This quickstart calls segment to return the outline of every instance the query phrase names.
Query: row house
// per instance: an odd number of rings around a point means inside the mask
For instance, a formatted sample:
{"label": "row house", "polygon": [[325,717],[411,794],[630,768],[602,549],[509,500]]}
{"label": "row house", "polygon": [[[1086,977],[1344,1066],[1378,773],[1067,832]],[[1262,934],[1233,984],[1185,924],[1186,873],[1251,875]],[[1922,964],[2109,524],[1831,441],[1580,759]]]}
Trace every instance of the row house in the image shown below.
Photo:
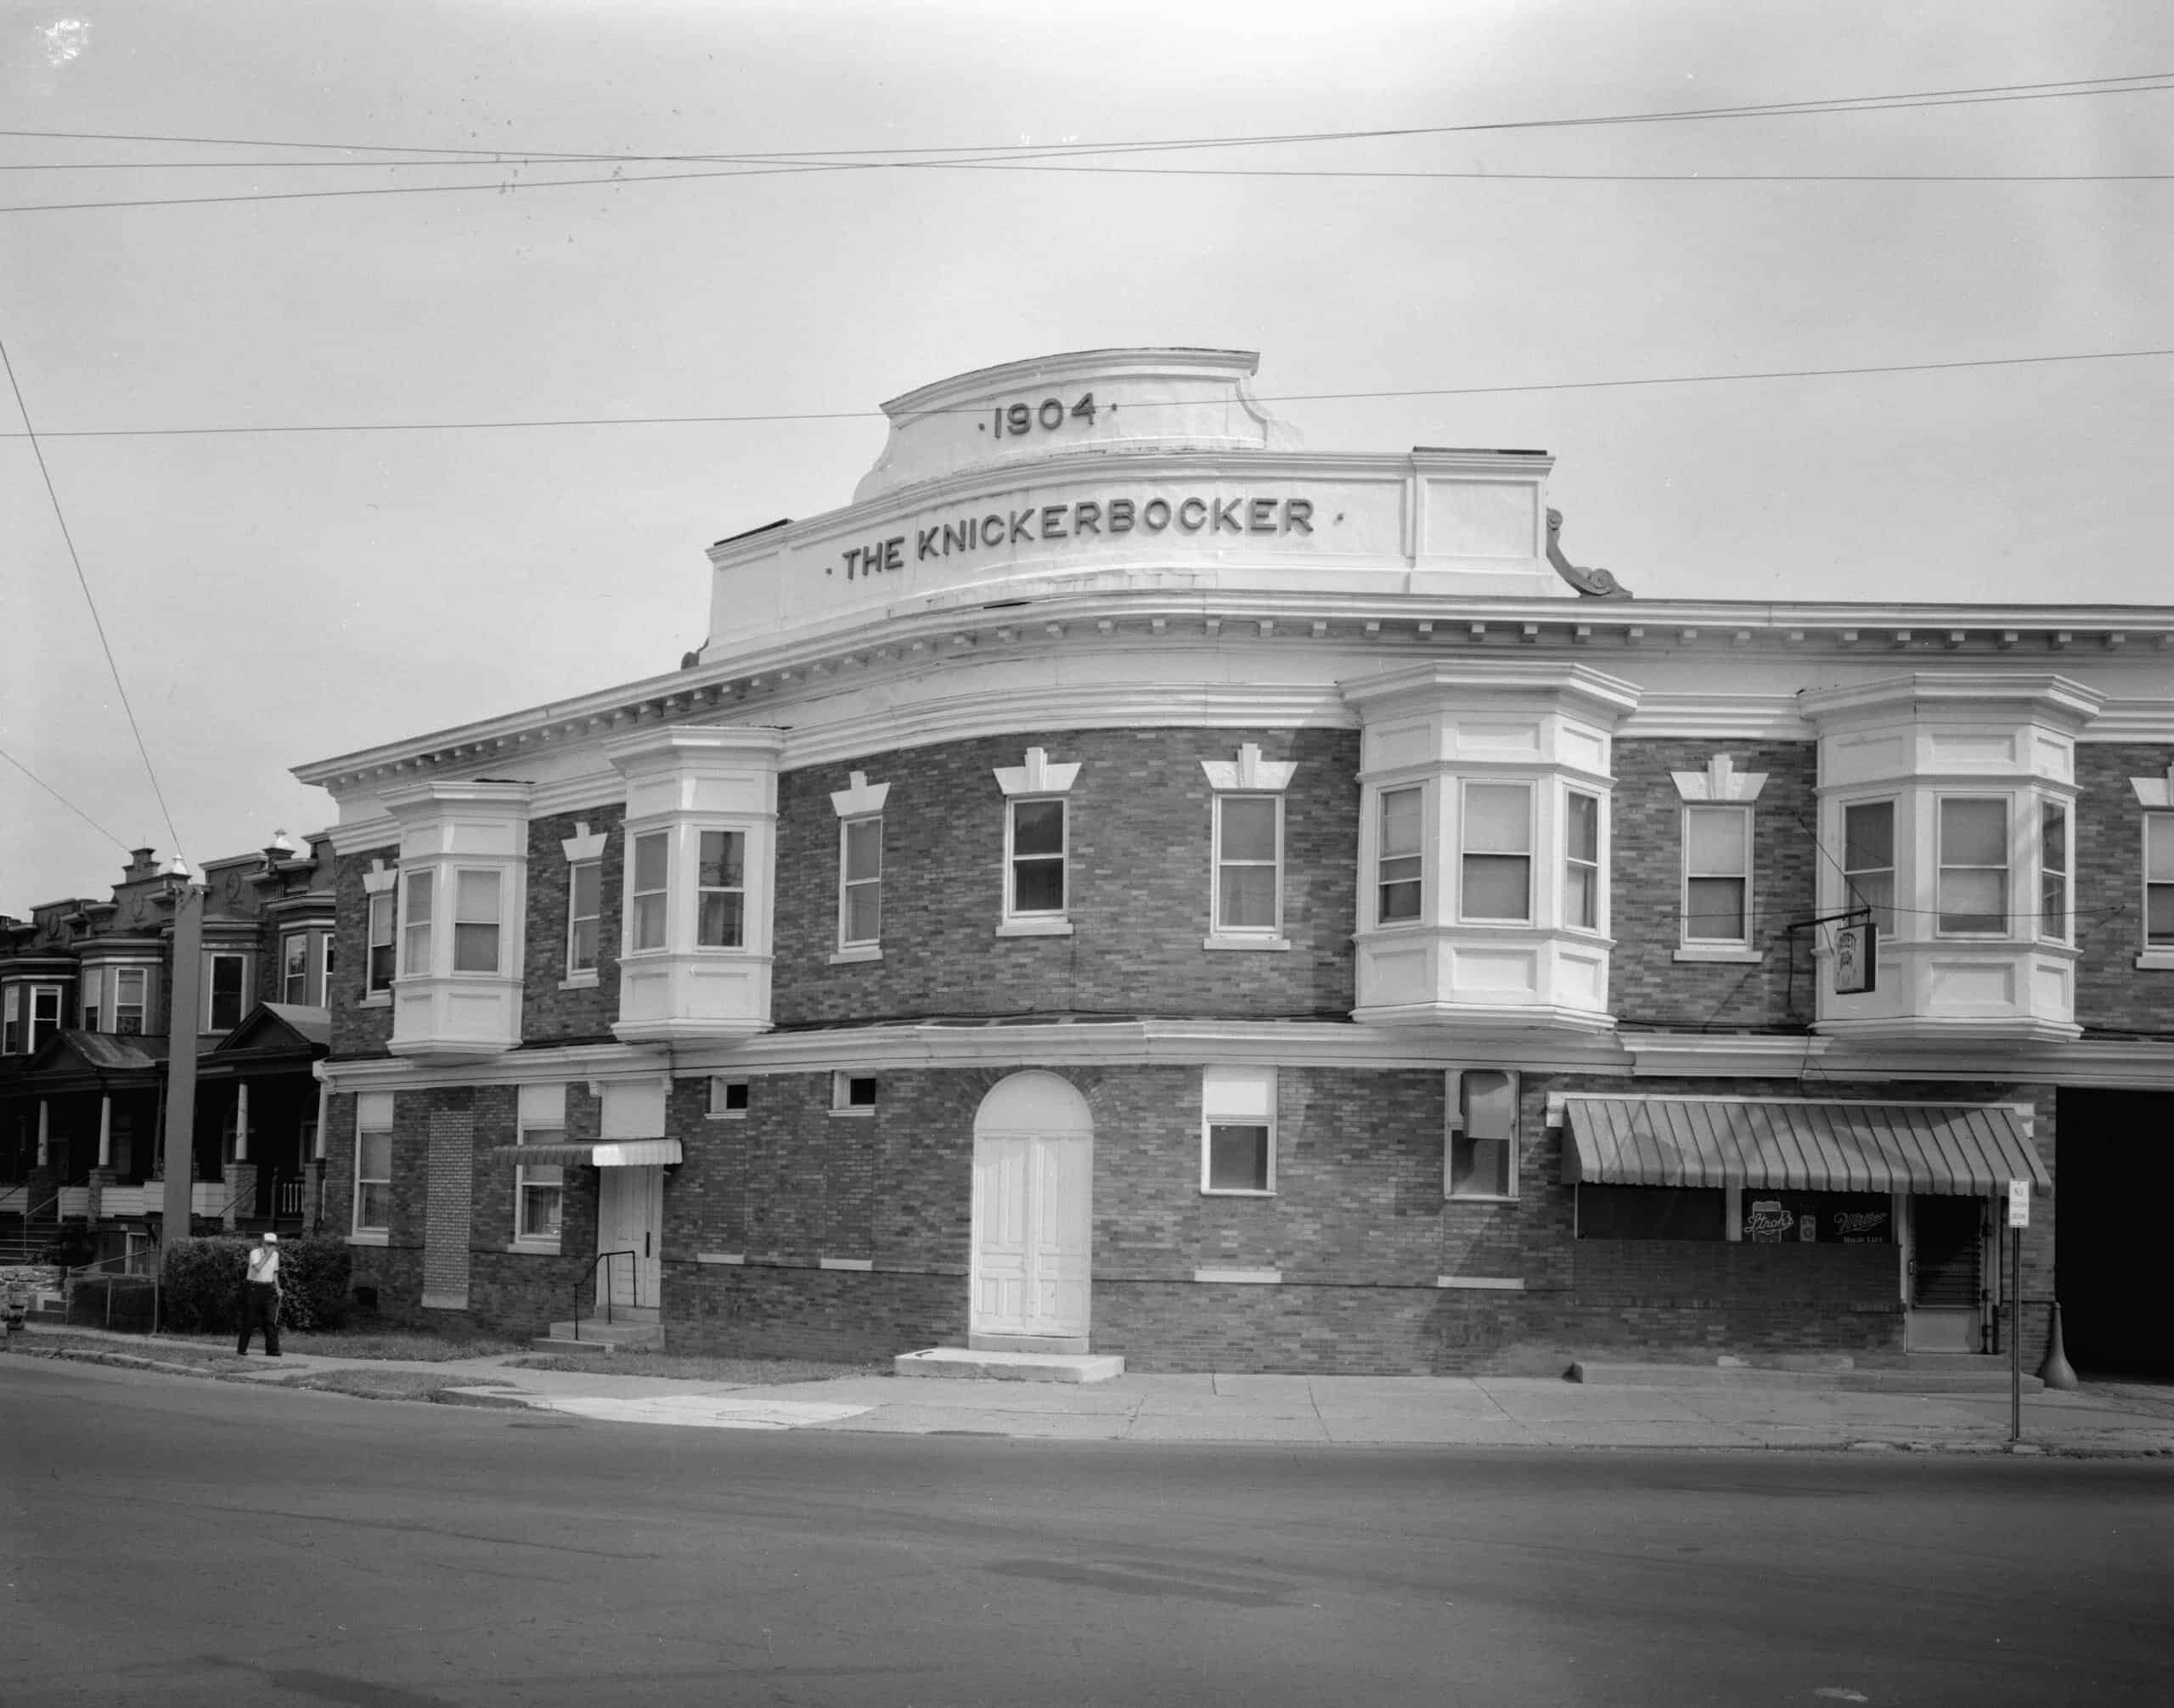
{"label": "row house", "polygon": [[82,1260],[122,1256],[155,1243],[162,1218],[166,1097],[174,995],[174,914],[186,883],[205,888],[191,1194],[194,1215],[228,1228],[297,1230],[317,1220],[322,1089],[314,1074],[329,1044],[326,989],[333,975],[333,855],[327,838],[298,845],[282,832],[262,851],[209,863],[199,877],[141,848],[105,899],[68,899],[36,906],[26,921],[0,917],[0,1237],[17,1255],[34,1255],[59,1239]]}
{"label": "row house", "polygon": [[[960,375],[889,403],[890,441],[848,506],[712,546],[709,637],[667,675],[300,767],[337,807],[326,1194],[384,1305],[527,1330],[611,1305],[683,1348],[881,1354],[937,1344],[1120,1353],[1136,1367],[1394,1372],[1529,1367],[1583,1350],[1988,1353],[2019,1324],[2036,1356],[2058,1290],[2076,1355],[2104,1365],[2174,1356],[2143,1252],[2174,1075],[2174,610],[1666,600],[1571,561],[1539,451],[1309,452],[1252,397],[1247,352],[1141,349],[1056,357]],[[1998,1211],[2017,1180],[2036,1205],[2020,1237]],[[2005,1297],[2003,1254],[2022,1238],[2021,1297]]]}

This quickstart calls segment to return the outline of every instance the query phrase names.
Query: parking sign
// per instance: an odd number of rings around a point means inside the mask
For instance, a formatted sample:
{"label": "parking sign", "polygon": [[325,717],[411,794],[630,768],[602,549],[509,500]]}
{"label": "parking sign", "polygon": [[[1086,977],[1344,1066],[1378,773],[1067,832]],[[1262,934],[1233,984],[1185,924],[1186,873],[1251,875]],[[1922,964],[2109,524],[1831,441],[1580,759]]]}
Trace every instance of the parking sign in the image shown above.
{"label": "parking sign", "polygon": [[2011,1180],[2008,1184],[2008,1213],[2007,1226],[2011,1228],[2028,1228],[2030,1220],[2030,1182],[2026,1180]]}

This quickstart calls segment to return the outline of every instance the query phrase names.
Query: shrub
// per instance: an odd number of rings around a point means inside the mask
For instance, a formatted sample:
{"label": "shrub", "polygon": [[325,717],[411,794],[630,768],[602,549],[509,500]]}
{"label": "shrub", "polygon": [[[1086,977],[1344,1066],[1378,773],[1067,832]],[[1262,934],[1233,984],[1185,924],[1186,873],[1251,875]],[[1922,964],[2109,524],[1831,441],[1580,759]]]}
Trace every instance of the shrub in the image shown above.
{"label": "shrub", "polygon": [[[167,1249],[162,1265],[164,1327],[173,1332],[230,1332],[238,1329],[239,1295],[245,1277],[247,1253],[256,1242],[239,1237],[225,1236],[184,1240]],[[352,1259],[344,1241],[335,1237],[317,1237],[281,1242],[282,1326],[302,1332],[338,1329],[345,1322]]]}

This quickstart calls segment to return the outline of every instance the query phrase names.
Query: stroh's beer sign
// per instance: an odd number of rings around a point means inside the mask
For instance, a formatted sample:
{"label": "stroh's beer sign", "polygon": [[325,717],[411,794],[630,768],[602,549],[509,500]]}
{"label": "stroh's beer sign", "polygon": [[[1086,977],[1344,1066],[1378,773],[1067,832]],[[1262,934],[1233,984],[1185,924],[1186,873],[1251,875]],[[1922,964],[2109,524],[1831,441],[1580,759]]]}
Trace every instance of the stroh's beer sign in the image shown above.
{"label": "stroh's beer sign", "polygon": [[[1314,533],[1315,505],[1309,499],[1242,496],[1227,498],[1190,494],[1179,498],[1106,498],[967,514],[847,549],[840,561],[848,579],[904,569],[909,561],[915,562],[1023,544],[1109,538],[1134,533],[1196,535],[1280,536]],[[825,574],[836,574],[838,566],[826,566]]]}

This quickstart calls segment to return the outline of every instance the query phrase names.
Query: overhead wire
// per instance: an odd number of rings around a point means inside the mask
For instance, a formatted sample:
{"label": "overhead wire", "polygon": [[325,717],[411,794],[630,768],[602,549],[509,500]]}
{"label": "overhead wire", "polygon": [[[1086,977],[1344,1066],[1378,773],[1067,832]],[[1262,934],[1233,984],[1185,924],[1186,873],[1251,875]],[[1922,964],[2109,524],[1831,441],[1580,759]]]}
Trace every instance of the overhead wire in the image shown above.
{"label": "overhead wire", "polygon": [[183,844],[125,685],[83,565],[4,342],[0,336],[0,368],[4,369],[19,413],[26,430],[21,436],[29,441],[76,577],[86,600],[115,688],[177,857],[185,858]]}
{"label": "overhead wire", "polygon": [[0,758],[4,760],[62,805],[127,853],[134,853],[127,843],[95,820],[3,748],[0,748]]}

